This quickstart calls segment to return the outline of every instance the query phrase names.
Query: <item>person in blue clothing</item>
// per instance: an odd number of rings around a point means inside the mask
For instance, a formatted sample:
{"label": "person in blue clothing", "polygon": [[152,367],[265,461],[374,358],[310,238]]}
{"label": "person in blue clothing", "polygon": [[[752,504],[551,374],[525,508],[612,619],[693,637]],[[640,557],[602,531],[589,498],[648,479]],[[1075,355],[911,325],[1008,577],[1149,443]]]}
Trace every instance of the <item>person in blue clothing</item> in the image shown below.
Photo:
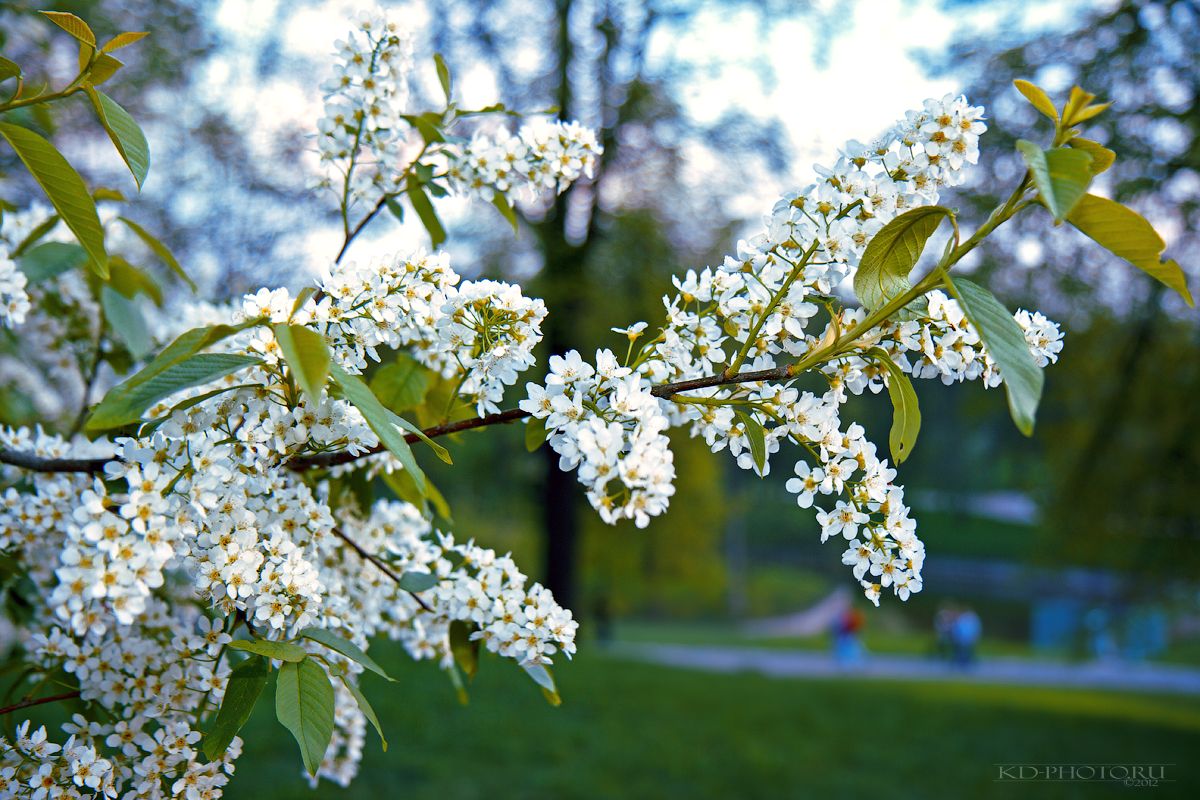
{"label": "person in blue clothing", "polygon": [[975,661],[975,649],[982,633],[982,625],[979,617],[971,608],[965,608],[956,615],[952,623],[951,634],[954,650],[954,663],[958,666],[965,668]]}

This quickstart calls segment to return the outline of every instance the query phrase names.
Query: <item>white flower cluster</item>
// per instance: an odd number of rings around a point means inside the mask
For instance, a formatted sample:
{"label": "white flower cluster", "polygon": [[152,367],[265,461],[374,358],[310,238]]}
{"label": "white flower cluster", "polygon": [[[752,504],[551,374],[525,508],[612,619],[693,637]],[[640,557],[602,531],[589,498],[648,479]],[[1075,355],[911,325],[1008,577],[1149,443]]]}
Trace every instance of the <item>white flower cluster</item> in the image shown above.
{"label": "white flower cluster", "polygon": [[413,43],[407,30],[383,15],[363,13],[359,16],[356,27],[345,40],[337,41],[335,75],[320,86],[326,94],[324,115],[319,122],[318,147],[321,159],[334,173],[317,184],[349,194],[344,200],[348,205],[355,199],[372,206],[387,192],[396,192],[403,176],[399,157],[407,141],[408,123],[401,118],[408,101],[407,75],[412,65]]}
{"label": "white flower cluster", "polygon": [[24,323],[26,316],[31,308],[30,298],[26,291],[27,278],[14,261],[9,258],[9,249],[0,242],[0,325],[10,328]]}
{"label": "white flower cluster", "polygon": [[504,194],[527,185],[534,194],[547,190],[561,192],[582,175],[592,178],[597,161],[603,150],[592,131],[577,124],[536,118],[513,136],[502,130],[494,139],[482,133],[478,134],[459,152],[447,150],[448,163],[447,174],[451,188],[463,194],[491,202],[496,192]]}
{"label": "white flower cluster", "polygon": [[578,478],[588,489],[587,498],[607,524],[625,518],[634,520],[639,529],[648,526],[649,518],[665,512],[674,489],[673,455],[664,431],[671,425],[658,400],[650,393],[650,382],[620,364],[610,349],[596,353],[596,368],[583,361],[577,350],[568,352],[565,357],[552,356],[546,386],[527,383],[528,398],[520,402],[520,408],[545,422],[551,447],[559,454],[561,470],[579,469]]}

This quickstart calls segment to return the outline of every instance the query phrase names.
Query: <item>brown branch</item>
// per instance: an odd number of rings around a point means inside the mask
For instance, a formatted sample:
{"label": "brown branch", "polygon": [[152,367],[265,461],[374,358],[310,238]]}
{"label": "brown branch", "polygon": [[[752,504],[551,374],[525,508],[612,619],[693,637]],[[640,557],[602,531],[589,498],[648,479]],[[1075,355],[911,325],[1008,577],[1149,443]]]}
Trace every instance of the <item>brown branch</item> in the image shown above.
{"label": "brown branch", "polygon": [[0,708],[0,715],[30,707],[52,702],[80,697],[80,691],[75,691],[53,696],[41,698],[35,700],[27,698],[16,704],[4,708]]}
{"label": "brown branch", "polygon": [[[359,556],[373,564],[399,585],[401,578],[387,564],[377,557],[364,549],[356,542],[349,537],[338,526],[332,528],[333,533],[349,545]],[[432,613],[432,608],[428,605],[415,593],[405,589],[425,611]]]}
{"label": "brown branch", "polygon": [[0,449],[0,462],[34,472],[52,473],[81,472],[95,473],[103,471],[106,464],[120,459],[112,458],[80,459],[60,458],[45,458],[7,449]]}

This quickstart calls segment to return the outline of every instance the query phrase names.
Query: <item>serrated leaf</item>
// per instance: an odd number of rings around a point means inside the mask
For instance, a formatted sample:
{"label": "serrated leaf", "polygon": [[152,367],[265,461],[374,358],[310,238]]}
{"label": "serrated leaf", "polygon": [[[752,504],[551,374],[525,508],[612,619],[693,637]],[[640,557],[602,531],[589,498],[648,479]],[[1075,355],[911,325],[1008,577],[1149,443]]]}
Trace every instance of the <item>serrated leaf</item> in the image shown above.
{"label": "serrated leaf", "polygon": [[531,416],[526,424],[525,437],[525,445],[528,452],[533,452],[540,448],[547,439],[549,433],[546,426],[546,418],[541,419]]}
{"label": "serrated leaf", "polygon": [[403,574],[398,584],[399,588],[409,592],[415,593],[425,591],[437,585],[441,580],[437,575],[426,572],[412,571],[408,571]]}
{"label": "serrated leaf", "polygon": [[0,83],[10,78],[21,76],[23,73],[19,65],[8,59],[0,56]]}
{"label": "serrated leaf", "polygon": [[187,284],[194,294],[198,291],[197,286],[186,273],[176,259],[164,245],[138,224],[124,217],[117,218],[131,229],[153,252]]}
{"label": "serrated leaf", "polygon": [[451,651],[457,664],[467,676],[470,683],[478,672],[480,643],[479,639],[472,640],[470,635],[479,629],[477,623],[460,620],[455,620],[450,623],[449,630],[449,640]]}
{"label": "serrated leaf", "polygon": [[518,222],[517,217],[506,195],[502,192],[496,191],[493,195],[493,204],[511,225],[515,233],[518,232]]}
{"label": "serrated leaf", "polygon": [[1180,294],[1190,306],[1194,306],[1193,299],[1187,286],[1186,276],[1174,260],[1159,261],[1166,244],[1148,221],[1134,211],[1114,201],[1092,195],[1086,195],[1067,218],[1072,225],[1116,255],[1126,260]]}
{"label": "serrated leaf", "polygon": [[80,245],[57,242],[47,242],[33,248],[19,259],[19,266],[30,284],[35,284],[56,276],[71,269],[84,267],[88,261],[87,254]]}
{"label": "serrated leaf", "polygon": [[404,437],[392,423],[389,413],[362,380],[345,372],[340,365],[333,363],[331,367],[331,374],[344,393],[346,399],[358,408],[383,445],[396,457],[410,474],[419,491],[423,496],[427,492],[425,477],[417,464],[409,446]]}
{"label": "serrated leaf", "polygon": [[301,661],[285,663],[279,670],[276,688],[276,711],[278,720],[292,733],[300,747],[303,763],[309,774],[315,777],[329,746],[334,728],[335,694],[327,673],[313,658]]}
{"label": "serrated leaf", "polygon": [[523,669],[527,672],[534,681],[538,683],[547,699],[553,706],[557,706],[561,704],[561,699],[558,694],[553,676],[548,667],[542,664],[533,664],[531,665],[522,665]]}
{"label": "serrated leaf", "polygon": [[119,34],[101,48],[101,53],[108,53],[127,46],[136,42],[149,34],[145,32],[125,32]]}
{"label": "serrated leaf", "polygon": [[890,434],[889,443],[893,462],[898,465],[909,457],[919,434],[921,422],[918,400],[910,379],[881,348],[872,348],[866,352],[884,366],[888,373],[888,388],[894,409],[893,424]]}
{"label": "serrated leaf", "polygon": [[320,403],[324,388],[329,376],[332,359],[328,345],[323,335],[305,326],[281,323],[271,326],[278,344],[293,378],[304,392],[316,403]]}
{"label": "serrated leaf", "polygon": [[295,663],[304,660],[308,654],[303,648],[296,644],[289,642],[281,642],[258,639],[236,640],[229,643],[230,648],[248,652],[285,662]]}
{"label": "serrated leaf", "polygon": [[307,628],[299,631],[300,636],[317,642],[341,654],[390,681],[394,681],[376,662],[349,640],[326,629],[316,628]]}
{"label": "serrated leaf", "polygon": [[54,207],[88,254],[98,274],[103,278],[108,278],[107,257],[104,247],[104,233],[92,199],[82,179],[70,164],[47,140],[28,130],[8,123],[0,123],[0,133],[14,149],[41,187]]}
{"label": "serrated leaf", "polygon": [[38,12],[51,20],[55,24],[81,42],[95,48],[96,42],[95,37],[89,26],[80,18],[70,13],[47,11]]}
{"label": "serrated leaf", "polygon": [[1106,171],[1115,161],[1116,156],[1115,152],[1093,141],[1079,137],[1073,137],[1066,143],[1072,147],[1085,151],[1093,158],[1090,167],[1093,175]]}
{"label": "serrated leaf", "polygon": [[85,84],[85,90],[88,85],[95,86],[101,85],[108,80],[125,64],[111,55],[101,54],[96,57],[88,72],[88,78]]}
{"label": "serrated leaf", "polygon": [[908,276],[920,257],[927,241],[940,224],[942,218],[952,216],[950,209],[939,206],[927,206],[910,210],[892,220],[873,236],[864,252],[854,278],[854,292],[866,308],[875,310],[912,289]]}
{"label": "serrated leaf", "polygon": [[428,373],[422,365],[409,355],[401,353],[396,361],[383,366],[374,373],[369,384],[372,391],[386,408],[398,414],[414,409],[422,403],[430,384]]}
{"label": "serrated leaf", "polygon": [[409,180],[407,190],[410,201],[431,238],[434,250],[445,241],[446,235],[444,230],[433,206],[420,183]]}
{"label": "serrated leaf", "polygon": [[1012,418],[1020,430],[1027,436],[1032,436],[1037,407],[1042,394],[1044,377],[1033,358],[1020,326],[1004,306],[987,290],[963,278],[947,279],[947,286],[958,300],[968,319],[975,328],[988,351],[1001,369]]}
{"label": "serrated leaf", "polygon": [[1014,81],[1014,85],[1036,109],[1057,123],[1059,119],[1058,111],[1044,90],[1028,81],[1019,79]]}
{"label": "serrated leaf", "polygon": [[1061,223],[1084,194],[1093,176],[1091,168],[1092,159],[1086,150],[1058,146],[1045,152],[1036,144],[1020,139],[1016,144],[1031,172],[1041,200],[1054,217],[1056,225]]}
{"label": "serrated leaf", "polygon": [[209,761],[219,760],[239,731],[248,720],[259,696],[267,684],[270,668],[269,662],[265,658],[255,655],[235,666],[228,677],[224,696],[212,729],[204,735],[203,752]]}
{"label": "serrated leaf", "polygon": [[233,326],[222,325],[195,329],[180,336],[166,348],[148,365],[128,380],[110,390],[93,411],[85,427],[92,431],[108,430],[139,420],[145,410],[163,398],[177,391],[212,381],[253,364],[262,363],[257,358],[231,354],[199,354],[200,350],[247,327],[262,323],[261,317]]}
{"label": "serrated leaf", "polygon": [[438,78],[448,103],[451,98],[451,76],[448,68],[441,54],[435,52],[434,57]]}
{"label": "serrated leaf", "polygon": [[767,455],[765,439],[765,433],[761,424],[751,415],[742,411],[735,411],[736,415],[741,422],[750,446],[751,453],[759,474],[761,476],[765,467]]}
{"label": "serrated leaf", "polygon": [[377,716],[370,704],[355,682],[346,674],[339,671],[335,672],[343,684],[355,699],[360,709],[376,730],[381,739],[382,751],[387,752],[388,745],[384,736],[381,725]]}
{"label": "serrated leaf", "polygon": [[449,465],[453,465],[453,462],[447,450],[441,445],[435,442],[419,428],[407,420],[399,416],[388,410],[389,418],[392,423],[415,435],[421,440],[431,447],[440,460]]}
{"label": "serrated leaf", "polygon": [[19,258],[28,250],[35,245],[56,226],[60,219],[59,215],[56,214],[51,216],[35,227],[18,245],[9,255],[9,258]]}
{"label": "serrated leaf", "polygon": [[153,344],[146,325],[145,319],[135,302],[116,291],[113,287],[106,285],[101,290],[101,304],[106,320],[136,360],[142,360],[152,349]]}
{"label": "serrated leaf", "polygon": [[122,158],[130,170],[140,191],[148,172],[150,161],[148,145],[144,135],[134,119],[120,105],[92,86],[85,84],[84,89],[88,96],[99,119]]}

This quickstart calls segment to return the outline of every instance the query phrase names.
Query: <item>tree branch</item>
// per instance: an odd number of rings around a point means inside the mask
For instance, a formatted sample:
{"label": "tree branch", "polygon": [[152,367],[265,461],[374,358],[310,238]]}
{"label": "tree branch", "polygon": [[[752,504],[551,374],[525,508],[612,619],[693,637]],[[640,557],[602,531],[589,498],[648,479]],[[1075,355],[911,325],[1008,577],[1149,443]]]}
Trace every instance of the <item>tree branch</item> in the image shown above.
{"label": "tree branch", "polygon": [[[338,526],[332,528],[333,533],[349,545],[359,556],[373,564],[399,585],[401,578],[386,563],[374,555],[368,552],[350,538]],[[425,611],[432,613],[432,608],[425,603],[417,594],[409,590],[406,590]]]}
{"label": "tree branch", "polygon": [[77,690],[72,692],[36,699],[31,699],[27,698],[16,704],[4,708],[0,708],[0,715],[6,714],[15,711],[39,705],[58,701],[80,697],[80,691]]}

